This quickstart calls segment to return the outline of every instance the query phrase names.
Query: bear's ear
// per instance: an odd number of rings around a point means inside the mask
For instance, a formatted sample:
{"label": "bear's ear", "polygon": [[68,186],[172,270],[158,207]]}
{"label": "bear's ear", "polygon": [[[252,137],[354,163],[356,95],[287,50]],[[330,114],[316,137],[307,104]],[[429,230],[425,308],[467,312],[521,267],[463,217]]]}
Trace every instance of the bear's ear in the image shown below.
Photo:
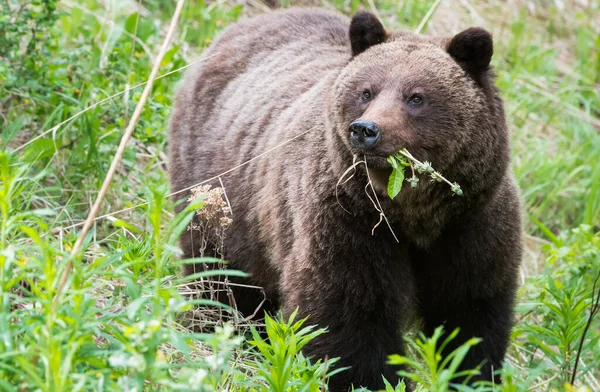
{"label": "bear's ear", "polygon": [[493,40],[491,34],[482,28],[477,27],[473,27],[459,33],[447,42],[446,47],[447,52],[469,73],[476,76],[488,69],[493,53]]}
{"label": "bear's ear", "polygon": [[354,56],[358,55],[370,47],[383,42],[387,39],[388,35],[384,27],[376,16],[366,11],[358,11],[351,20],[349,33],[352,51]]}

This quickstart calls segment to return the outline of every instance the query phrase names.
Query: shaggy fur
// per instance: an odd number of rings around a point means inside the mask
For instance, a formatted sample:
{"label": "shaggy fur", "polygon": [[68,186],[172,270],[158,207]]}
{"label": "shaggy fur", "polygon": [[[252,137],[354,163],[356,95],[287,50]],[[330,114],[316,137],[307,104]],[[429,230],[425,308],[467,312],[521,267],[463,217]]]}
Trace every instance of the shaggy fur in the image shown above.
{"label": "shaggy fur", "polygon": [[[231,267],[250,273],[250,283],[264,287],[273,310],[281,305],[287,313],[299,306],[301,316],[330,331],[304,350],[315,357],[341,357],[339,365],[352,367],[329,381],[332,390],[344,390],[350,385],[383,388],[381,374],[391,381],[397,380],[395,370],[386,365],[387,355],[403,352],[401,333],[415,316],[422,320],[426,334],[443,323],[447,332],[460,327],[460,334],[447,351],[474,335],[484,340],[469,353],[462,368],[471,368],[483,363],[480,379],[492,380],[492,370],[500,368],[508,342],[521,248],[520,206],[509,162],[509,144],[504,112],[488,66],[492,51],[492,37],[482,29],[469,29],[451,39],[428,38],[404,32],[386,32],[374,16],[361,12],[351,21],[340,15],[316,9],[279,11],[238,23],[226,29],[203,56],[214,56],[188,72],[176,99],[170,133],[170,167],[172,190],[177,191],[232,168],[303,132],[308,132],[291,143],[222,177],[233,211],[233,223],[226,233],[224,255]],[[416,190],[406,186],[392,202],[384,191],[391,170],[384,157],[406,147],[418,159],[431,162],[434,168],[462,186],[464,197],[453,196],[445,183],[430,183],[424,175]],[[381,139],[372,151],[352,151],[347,127],[356,119],[374,121],[382,131]],[[352,163],[354,153],[365,159],[379,199],[399,243],[383,223],[371,234],[380,217],[366,193],[367,173],[364,164],[357,167],[353,178],[336,189],[337,181]],[[241,311],[251,315],[263,297],[246,289],[238,289],[236,300]],[[186,258],[198,255],[198,243],[188,231],[180,241]],[[416,94],[422,99],[418,105],[411,100]],[[366,89],[372,98],[364,99]]]}

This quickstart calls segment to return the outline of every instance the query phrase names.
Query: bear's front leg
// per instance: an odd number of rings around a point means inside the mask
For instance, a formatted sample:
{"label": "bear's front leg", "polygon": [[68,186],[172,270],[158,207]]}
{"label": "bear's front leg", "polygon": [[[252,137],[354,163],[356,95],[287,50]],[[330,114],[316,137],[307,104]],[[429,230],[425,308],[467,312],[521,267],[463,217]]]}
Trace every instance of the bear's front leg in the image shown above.
{"label": "bear's front leg", "polygon": [[329,380],[330,391],[347,391],[352,384],[355,388],[362,386],[375,390],[384,388],[383,376],[394,386],[398,381],[397,370],[386,363],[390,354],[402,354],[401,325],[410,303],[407,296],[411,291],[410,273],[406,270],[402,273],[400,264],[383,263],[369,256],[355,258],[361,253],[351,251],[342,255],[325,254],[312,258],[309,265],[297,261],[295,265],[302,265],[306,268],[295,268],[284,273],[282,290],[287,315],[298,307],[300,317],[308,317],[307,324],[314,324],[329,330],[305,347],[304,352],[315,360],[319,359],[339,357],[336,367],[350,367]]}
{"label": "bear's front leg", "polygon": [[[475,296],[467,293],[463,298],[455,297],[455,301],[450,301],[439,300],[437,304],[428,308],[424,313],[426,335],[431,336],[436,327],[443,325],[445,333],[442,340],[455,329],[459,328],[459,334],[446,346],[443,355],[445,357],[472,337],[483,338],[478,345],[472,347],[461,365],[459,371],[474,369],[480,366],[480,374],[469,379],[470,384],[480,380],[498,383],[502,380],[493,373],[501,368],[508,344],[513,320],[513,301],[514,291],[508,290],[488,296]],[[461,377],[453,381],[458,384],[462,383],[465,378]]]}
{"label": "bear's front leg", "polygon": [[448,354],[472,337],[478,337],[484,340],[477,345],[472,347],[461,366],[460,370],[472,369],[481,365],[481,374],[471,379],[471,383],[480,380],[500,382],[500,377],[492,374],[500,369],[509,343],[510,330],[513,324],[513,310],[517,284],[518,270],[521,258],[521,233],[518,203],[498,203],[491,205],[479,215],[454,227],[443,234],[441,238],[427,250],[412,249],[411,256],[415,274],[420,310],[425,322],[425,332],[431,335],[436,327],[443,325],[446,335],[459,327],[460,333],[446,348],[444,354]]}

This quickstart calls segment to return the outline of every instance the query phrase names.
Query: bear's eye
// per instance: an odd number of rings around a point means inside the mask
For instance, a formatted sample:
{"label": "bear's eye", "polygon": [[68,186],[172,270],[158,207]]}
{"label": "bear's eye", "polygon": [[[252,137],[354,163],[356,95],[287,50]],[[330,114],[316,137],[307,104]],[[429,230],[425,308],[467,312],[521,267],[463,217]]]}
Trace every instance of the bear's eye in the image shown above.
{"label": "bear's eye", "polygon": [[412,94],[414,95],[410,96],[409,101],[408,99],[409,104],[417,106],[421,105],[423,103],[423,99],[420,95],[416,94]]}
{"label": "bear's eye", "polygon": [[363,102],[368,102],[372,100],[373,96],[372,92],[370,90],[366,89],[362,92],[362,97],[361,97]]}

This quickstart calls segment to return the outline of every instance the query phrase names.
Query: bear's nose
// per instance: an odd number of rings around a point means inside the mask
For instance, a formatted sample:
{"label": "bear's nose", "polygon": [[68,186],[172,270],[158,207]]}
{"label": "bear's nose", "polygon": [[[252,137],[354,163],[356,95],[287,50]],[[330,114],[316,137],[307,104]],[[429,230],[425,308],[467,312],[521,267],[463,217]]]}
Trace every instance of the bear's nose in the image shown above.
{"label": "bear's nose", "polygon": [[380,138],[381,133],[379,128],[375,122],[367,120],[356,120],[350,124],[349,128],[350,134],[350,141],[353,148],[364,150],[370,150],[376,145]]}

